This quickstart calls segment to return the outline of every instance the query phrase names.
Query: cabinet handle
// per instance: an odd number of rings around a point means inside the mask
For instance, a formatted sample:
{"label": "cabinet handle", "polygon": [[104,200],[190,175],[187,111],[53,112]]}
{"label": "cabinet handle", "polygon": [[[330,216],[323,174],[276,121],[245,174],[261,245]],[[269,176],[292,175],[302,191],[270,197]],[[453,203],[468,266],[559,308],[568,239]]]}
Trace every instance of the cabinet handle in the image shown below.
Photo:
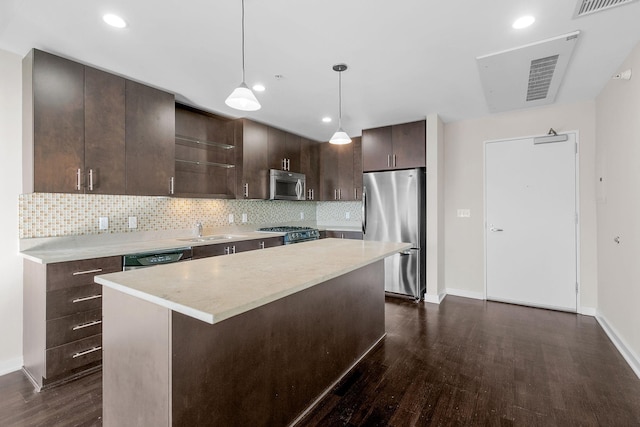
{"label": "cabinet handle", "polygon": [[387,167],[391,167],[391,155],[388,155],[387,158]]}
{"label": "cabinet handle", "polygon": [[79,298],[72,300],[72,303],[77,303],[91,300],[99,298],[102,298],[102,295],[98,294],[99,295],[95,295],[84,297]]}
{"label": "cabinet handle", "polygon": [[93,169],[89,169],[89,174],[88,172],[89,178],[89,191],[93,191],[94,190],[93,179]]}
{"label": "cabinet handle", "polygon": [[82,324],[77,325],[72,328],[73,331],[78,330],[93,326],[98,325],[102,323],[102,320],[96,320],[94,321],[93,321]]}
{"label": "cabinet handle", "polygon": [[224,253],[225,255],[229,255],[230,253],[230,249],[229,247],[225,247],[224,249]]}
{"label": "cabinet handle", "polygon": [[341,189],[338,189],[338,200],[341,200]]}
{"label": "cabinet handle", "polygon": [[314,189],[311,189],[311,200],[314,200],[315,195],[314,193]]}
{"label": "cabinet handle", "polygon": [[232,254],[235,254],[236,253],[236,249],[235,245],[231,247],[232,249]]}
{"label": "cabinet handle", "polygon": [[104,270],[100,268],[96,269],[95,269],[83,271],[77,271],[72,273],[73,276],[75,276],[89,274],[101,272]]}
{"label": "cabinet handle", "polygon": [[83,351],[73,354],[72,358],[76,358],[79,357],[101,350],[102,348],[101,346],[97,346],[87,350]]}
{"label": "cabinet handle", "polygon": [[170,181],[169,194],[173,195],[175,191],[175,178],[171,176]]}
{"label": "cabinet handle", "polygon": [[290,171],[290,159],[286,159],[287,165],[287,171]]}
{"label": "cabinet handle", "polygon": [[246,183],[244,185],[244,194],[243,194],[245,198],[248,198],[249,196],[249,185],[250,184]]}
{"label": "cabinet handle", "polygon": [[393,158],[393,167],[394,167],[398,166],[396,164],[397,157],[394,153]]}
{"label": "cabinet handle", "polygon": [[334,189],[334,200],[335,200],[339,199],[337,197],[337,189]]}
{"label": "cabinet handle", "polygon": [[259,243],[259,248],[261,249],[265,249],[265,242],[263,241]]}
{"label": "cabinet handle", "polygon": [[286,159],[283,158],[281,161],[282,170],[285,171],[286,171]]}
{"label": "cabinet handle", "polygon": [[357,194],[357,188],[354,188],[354,200],[357,200],[358,199]]}
{"label": "cabinet handle", "polygon": [[82,169],[78,168],[76,174],[76,187],[77,191],[81,191],[81,170]]}

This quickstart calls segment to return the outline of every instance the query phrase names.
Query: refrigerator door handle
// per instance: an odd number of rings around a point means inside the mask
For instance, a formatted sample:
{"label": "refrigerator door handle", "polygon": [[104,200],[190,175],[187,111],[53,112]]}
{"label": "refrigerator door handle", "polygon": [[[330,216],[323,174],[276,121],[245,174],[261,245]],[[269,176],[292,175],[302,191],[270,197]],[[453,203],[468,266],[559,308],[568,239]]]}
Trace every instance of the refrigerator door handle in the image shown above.
{"label": "refrigerator door handle", "polygon": [[400,252],[401,257],[402,255],[406,256],[411,255],[411,251],[409,250],[404,251]]}
{"label": "refrigerator door handle", "polygon": [[367,220],[367,190],[366,186],[363,186],[362,195],[362,230],[363,234],[366,234]]}

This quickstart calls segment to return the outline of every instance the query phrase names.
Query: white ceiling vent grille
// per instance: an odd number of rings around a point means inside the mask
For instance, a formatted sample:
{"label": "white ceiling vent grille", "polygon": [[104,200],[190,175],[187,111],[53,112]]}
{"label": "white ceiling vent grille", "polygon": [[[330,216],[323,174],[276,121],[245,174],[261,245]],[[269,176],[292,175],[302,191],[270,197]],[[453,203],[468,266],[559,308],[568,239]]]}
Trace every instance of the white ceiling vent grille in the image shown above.
{"label": "white ceiling vent grille", "polygon": [[477,58],[478,67],[489,111],[493,113],[543,105],[553,103],[562,81],[578,38],[579,31]]}
{"label": "white ceiling vent grille", "polygon": [[560,55],[549,56],[549,57],[532,60],[529,73],[529,80],[526,101],[531,101],[543,99],[547,97],[554,73],[559,56]]}
{"label": "white ceiling vent grille", "polygon": [[633,2],[637,0],[579,0],[574,14],[574,18],[580,17],[594,13],[606,10],[614,7],[624,5]]}

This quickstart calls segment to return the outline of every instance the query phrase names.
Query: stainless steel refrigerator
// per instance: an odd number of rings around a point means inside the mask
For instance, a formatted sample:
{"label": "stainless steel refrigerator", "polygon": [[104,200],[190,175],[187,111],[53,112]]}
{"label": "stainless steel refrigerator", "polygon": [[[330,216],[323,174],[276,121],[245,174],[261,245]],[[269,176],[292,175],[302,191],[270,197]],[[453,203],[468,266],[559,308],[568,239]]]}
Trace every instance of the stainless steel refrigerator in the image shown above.
{"label": "stainless steel refrigerator", "polygon": [[418,300],[423,298],[426,290],[426,277],[425,273],[426,259],[424,252],[426,245],[426,219],[425,168],[416,169],[363,173],[363,230],[364,240],[372,241],[405,242],[412,244],[412,249],[385,259],[385,291],[390,293],[410,296]]}

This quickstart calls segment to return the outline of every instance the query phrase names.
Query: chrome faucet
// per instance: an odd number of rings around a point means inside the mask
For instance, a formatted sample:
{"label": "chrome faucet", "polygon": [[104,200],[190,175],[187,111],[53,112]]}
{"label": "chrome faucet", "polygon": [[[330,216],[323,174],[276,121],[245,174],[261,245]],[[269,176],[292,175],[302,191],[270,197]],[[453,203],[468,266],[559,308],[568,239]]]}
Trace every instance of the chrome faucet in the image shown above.
{"label": "chrome faucet", "polygon": [[197,222],[195,225],[195,231],[197,235],[197,237],[202,237],[203,231],[203,227],[202,222]]}

